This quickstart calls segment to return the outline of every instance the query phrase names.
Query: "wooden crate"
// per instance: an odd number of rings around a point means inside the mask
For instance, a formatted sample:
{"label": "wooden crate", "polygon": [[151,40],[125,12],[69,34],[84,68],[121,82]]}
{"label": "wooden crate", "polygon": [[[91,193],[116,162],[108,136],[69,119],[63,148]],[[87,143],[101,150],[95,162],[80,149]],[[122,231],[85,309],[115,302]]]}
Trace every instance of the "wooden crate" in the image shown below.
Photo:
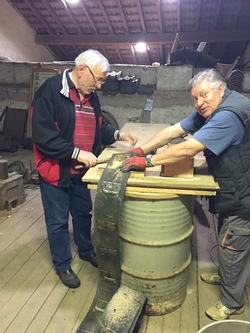
{"label": "wooden crate", "polygon": [[9,178],[0,181],[0,210],[10,210],[10,209],[15,207],[19,204],[25,201],[25,197],[23,180],[23,176],[13,172],[13,173],[9,174]]}

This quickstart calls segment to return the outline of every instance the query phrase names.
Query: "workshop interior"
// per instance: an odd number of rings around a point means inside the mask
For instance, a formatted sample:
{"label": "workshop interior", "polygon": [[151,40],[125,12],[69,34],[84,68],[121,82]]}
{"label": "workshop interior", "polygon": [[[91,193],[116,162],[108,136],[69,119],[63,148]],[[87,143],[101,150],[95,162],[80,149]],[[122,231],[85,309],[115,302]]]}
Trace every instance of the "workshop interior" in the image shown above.
{"label": "workshop interior", "polygon": [[[250,332],[250,271],[244,290],[244,313],[234,313],[226,320],[213,321],[205,315],[206,308],[220,299],[220,286],[204,284],[199,275],[207,271],[218,272],[218,215],[209,212],[209,201],[219,190],[218,180],[210,172],[204,154],[200,152],[192,158],[187,157],[170,165],[156,165],[139,171],[121,172],[120,166],[128,157],[131,150],[142,145],[165,128],[173,126],[191,115],[195,110],[189,87],[190,80],[201,71],[215,69],[224,80],[226,88],[250,99],[250,0],[244,0],[43,0],[2,0],[0,15],[0,203],[0,333],[226,333]],[[89,49],[97,50],[109,61],[110,69],[96,93],[100,102],[102,117],[116,132],[134,132],[138,140],[135,146],[121,140],[109,145],[103,143],[95,166],[89,168],[82,178],[90,191],[93,208],[91,234],[96,251],[98,265],[97,269],[79,258],[71,216],[68,227],[72,252],[72,266],[82,283],[78,289],[66,288],[55,273],[51,259],[40,190],[39,175],[34,158],[31,105],[35,95],[45,81],[74,68],[76,56]],[[152,154],[185,142],[192,137],[186,134],[151,153]]]}

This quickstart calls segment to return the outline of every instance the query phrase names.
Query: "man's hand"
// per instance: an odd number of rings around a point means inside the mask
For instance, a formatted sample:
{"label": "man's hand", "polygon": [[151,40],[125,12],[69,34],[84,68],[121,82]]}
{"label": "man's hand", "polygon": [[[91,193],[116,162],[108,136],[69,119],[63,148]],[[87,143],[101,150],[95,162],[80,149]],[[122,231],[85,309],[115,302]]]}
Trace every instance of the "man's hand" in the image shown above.
{"label": "man's hand", "polygon": [[147,167],[146,158],[144,157],[133,156],[133,157],[128,158],[121,164],[120,169],[122,172],[135,171],[144,171],[146,168]]}
{"label": "man's hand", "polygon": [[79,154],[77,158],[77,161],[82,163],[88,168],[95,166],[98,160],[96,156],[91,152],[80,150]]}
{"label": "man's hand", "polygon": [[120,132],[120,139],[121,141],[125,141],[129,143],[133,146],[136,144],[138,139],[137,139],[136,135],[132,132]]}
{"label": "man's hand", "polygon": [[138,156],[142,157],[144,156],[144,152],[141,147],[138,147],[133,149],[129,151],[128,152],[128,156],[132,157],[133,156]]}

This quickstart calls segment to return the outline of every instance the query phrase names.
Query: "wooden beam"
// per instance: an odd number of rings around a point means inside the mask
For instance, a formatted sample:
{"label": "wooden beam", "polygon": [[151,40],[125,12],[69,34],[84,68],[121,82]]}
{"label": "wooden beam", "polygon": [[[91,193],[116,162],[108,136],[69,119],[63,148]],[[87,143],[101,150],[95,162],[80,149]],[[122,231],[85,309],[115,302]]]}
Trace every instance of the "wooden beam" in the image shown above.
{"label": "wooden beam", "polygon": [[201,0],[198,0],[197,4],[196,5],[196,13],[195,26],[195,30],[197,31],[199,30],[200,18],[201,4]]}
{"label": "wooden beam", "polygon": [[132,45],[130,46],[131,50],[134,60],[134,64],[136,64],[137,66],[137,61],[135,51],[133,46]]}
{"label": "wooden beam", "polygon": [[[32,2],[31,4],[28,0],[24,0],[24,1],[28,7],[32,12],[35,17],[37,17],[37,18],[40,22],[44,28],[49,34],[52,34],[53,32],[45,21],[43,17],[40,13],[41,12],[37,11]],[[32,25],[31,27],[33,28]]]}
{"label": "wooden beam", "polygon": [[121,4],[120,0],[118,0],[117,3],[120,13],[120,14],[122,18],[125,29],[128,34],[128,30],[129,31],[127,22],[126,18],[124,14],[123,8]]}
{"label": "wooden beam", "polygon": [[[142,41],[142,40],[146,43],[157,44],[161,43],[165,44],[168,43],[172,44],[175,38],[176,34],[173,32],[169,33],[155,34],[120,34],[98,35],[35,35],[35,41],[37,44],[58,45],[78,45],[95,44],[99,45],[108,44],[135,44]],[[229,30],[223,31],[201,32],[182,32],[178,33],[180,43],[200,43],[200,41],[213,42],[223,42],[246,41],[250,41],[250,29],[246,29],[242,30]]]}
{"label": "wooden beam", "polygon": [[84,12],[87,17],[92,28],[95,32],[96,34],[97,32],[97,30],[95,25],[85,6],[83,2],[81,1],[83,0],[80,0],[80,4]]}
{"label": "wooden beam", "polygon": [[144,18],[140,2],[140,0],[136,0],[136,4],[138,8],[139,15],[142,27],[142,31],[145,32],[146,32],[145,21],[144,23]]}
{"label": "wooden beam", "polygon": [[162,18],[161,3],[163,2],[157,1],[156,5],[157,11],[157,15],[159,19],[158,24],[159,22],[159,32],[162,33],[163,31],[162,22]]}
{"label": "wooden beam", "polygon": [[180,20],[181,21],[180,17],[181,11],[180,4],[180,0],[179,0],[176,2],[177,16],[177,30],[178,32],[181,31],[181,24]]}
{"label": "wooden beam", "polygon": [[102,15],[104,16],[106,23],[109,29],[109,31],[113,33],[113,30],[107,14],[106,10],[101,1],[98,0],[98,5],[100,6]]}
{"label": "wooden beam", "polygon": [[214,29],[212,30],[215,30],[217,26],[219,18],[220,10],[221,10],[222,0],[217,0],[217,4],[216,9],[213,14],[213,18],[214,22],[213,25]]}
{"label": "wooden beam", "polygon": [[124,60],[121,54],[119,47],[116,45],[115,44],[115,49],[119,58],[121,63],[124,63]]}

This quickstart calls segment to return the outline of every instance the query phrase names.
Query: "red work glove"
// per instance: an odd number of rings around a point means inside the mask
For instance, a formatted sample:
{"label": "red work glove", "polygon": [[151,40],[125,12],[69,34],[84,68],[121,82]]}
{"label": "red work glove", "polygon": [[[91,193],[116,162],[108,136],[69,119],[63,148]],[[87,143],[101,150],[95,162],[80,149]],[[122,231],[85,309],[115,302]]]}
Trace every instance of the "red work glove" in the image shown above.
{"label": "red work glove", "polygon": [[135,171],[143,171],[147,168],[146,158],[144,157],[133,156],[128,158],[121,164],[120,169],[122,172]]}
{"label": "red work glove", "polygon": [[133,149],[129,151],[128,152],[128,156],[132,157],[133,156],[142,156],[140,157],[144,156],[144,152],[142,148],[140,147],[138,147]]}

